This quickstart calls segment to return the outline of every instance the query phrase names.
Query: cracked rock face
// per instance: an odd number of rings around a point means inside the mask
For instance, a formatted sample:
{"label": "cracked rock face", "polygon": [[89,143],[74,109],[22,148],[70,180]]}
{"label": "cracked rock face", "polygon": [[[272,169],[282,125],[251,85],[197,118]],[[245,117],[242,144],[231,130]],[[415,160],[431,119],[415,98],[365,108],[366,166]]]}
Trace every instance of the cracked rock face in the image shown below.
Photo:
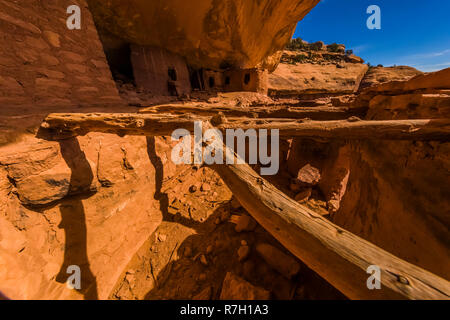
{"label": "cracked rock face", "polygon": [[[107,298],[117,278],[135,252],[161,222],[162,217],[158,202],[152,198],[155,192],[155,163],[158,163],[158,175],[161,179],[175,173],[176,168],[167,161],[169,149],[162,139],[156,138],[153,143],[147,141],[145,137],[131,137],[121,138],[111,135],[93,133],[86,136],[57,142],[47,141],[32,138],[0,148],[0,265],[1,292],[11,299],[67,299],[82,298],[86,299]],[[69,265],[78,265],[82,269],[81,290],[67,290],[65,284],[67,276],[66,270]]]}
{"label": "cracked rock face", "polygon": [[216,69],[231,66],[245,68],[255,67],[267,57],[282,49],[290,39],[298,23],[320,0],[272,0],[268,1],[254,0],[200,0],[193,2],[182,0],[113,0],[109,1],[89,0],[89,5],[97,25],[102,32],[110,33],[128,42],[143,45],[149,45],[161,47],[185,57],[190,65]]}

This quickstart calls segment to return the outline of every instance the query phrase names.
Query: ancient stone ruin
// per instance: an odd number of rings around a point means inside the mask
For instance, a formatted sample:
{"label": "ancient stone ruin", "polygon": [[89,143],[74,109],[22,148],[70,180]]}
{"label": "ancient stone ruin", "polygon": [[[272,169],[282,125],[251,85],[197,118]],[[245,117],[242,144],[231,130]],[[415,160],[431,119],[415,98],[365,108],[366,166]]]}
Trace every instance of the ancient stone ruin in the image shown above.
{"label": "ancient stone ruin", "polygon": [[[450,205],[450,68],[427,74],[410,67],[370,67],[342,45],[320,43],[288,45],[297,24],[320,0],[248,0],[208,1],[157,0],[84,0],[22,1],[4,0],[0,2],[0,248],[0,299],[277,299],[284,300],[347,299],[448,299],[450,295],[449,209]],[[262,151],[247,136],[242,157],[216,136],[215,141],[236,163],[173,163],[173,151],[179,142],[171,138],[173,132],[181,128],[195,135],[198,120],[206,129],[225,134],[229,129],[269,132],[268,151],[279,141],[278,155],[270,152],[279,169],[275,175],[262,175],[263,161],[252,163],[252,150]],[[378,290],[367,289],[368,267],[379,267],[382,287]],[[81,28],[68,29],[67,19],[78,12],[67,9],[72,6],[80,8]],[[81,276],[78,286],[70,287],[73,273]],[[200,147],[212,146],[206,139]]]}

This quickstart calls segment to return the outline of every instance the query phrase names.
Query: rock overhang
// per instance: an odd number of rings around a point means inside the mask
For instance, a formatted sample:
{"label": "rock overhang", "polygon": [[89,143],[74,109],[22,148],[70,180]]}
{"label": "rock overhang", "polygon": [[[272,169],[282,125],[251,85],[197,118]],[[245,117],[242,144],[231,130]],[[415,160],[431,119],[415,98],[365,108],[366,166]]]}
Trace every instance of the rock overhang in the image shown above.
{"label": "rock overhang", "polygon": [[142,0],[114,0],[108,1],[88,0],[89,6],[99,30],[100,34],[111,34],[129,43],[147,46],[155,46],[168,50],[185,58],[190,66],[201,68],[221,69],[230,68],[253,68],[259,65],[267,58],[285,46],[291,38],[297,24],[320,0],[271,0],[267,1],[253,0],[199,0],[194,3],[181,0],[150,1]]}

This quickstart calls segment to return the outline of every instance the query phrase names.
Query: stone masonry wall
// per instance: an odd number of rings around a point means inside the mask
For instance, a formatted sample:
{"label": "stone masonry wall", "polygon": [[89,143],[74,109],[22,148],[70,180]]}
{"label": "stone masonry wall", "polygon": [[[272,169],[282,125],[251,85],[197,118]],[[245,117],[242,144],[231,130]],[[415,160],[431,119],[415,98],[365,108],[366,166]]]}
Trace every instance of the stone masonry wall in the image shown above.
{"label": "stone masonry wall", "polygon": [[[92,112],[92,110],[130,112],[130,108],[120,99],[92,18],[84,0],[1,0],[0,5],[0,268],[0,293],[11,299],[106,299],[132,256],[162,221],[160,202],[154,198],[156,188],[170,172],[167,162],[167,143],[157,138],[129,137],[92,133],[86,136],[58,142],[42,140],[36,136],[37,129],[48,112]],[[81,7],[81,30],[70,30],[66,27],[67,7],[75,3]],[[81,290],[70,290],[66,285],[68,266],[79,265],[81,273]]]}
{"label": "stone masonry wall", "polygon": [[[137,85],[142,87],[156,95],[169,95],[173,94],[169,89],[168,83],[171,82],[176,90],[177,94],[183,95],[191,93],[191,87],[188,68],[184,59],[177,55],[160,48],[139,46],[140,45],[132,45],[131,48],[132,51],[131,58],[135,80]],[[169,78],[169,68],[174,74],[175,80]]]}
{"label": "stone masonry wall", "polygon": [[[83,105],[120,103],[120,99],[109,69],[92,17],[84,0],[51,0],[47,1],[33,0],[22,1],[2,0],[0,6],[0,106],[3,112],[8,107],[20,105]],[[81,9],[81,30],[69,30],[66,25],[66,21],[69,16],[66,11],[68,7],[74,4],[79,5]]]}

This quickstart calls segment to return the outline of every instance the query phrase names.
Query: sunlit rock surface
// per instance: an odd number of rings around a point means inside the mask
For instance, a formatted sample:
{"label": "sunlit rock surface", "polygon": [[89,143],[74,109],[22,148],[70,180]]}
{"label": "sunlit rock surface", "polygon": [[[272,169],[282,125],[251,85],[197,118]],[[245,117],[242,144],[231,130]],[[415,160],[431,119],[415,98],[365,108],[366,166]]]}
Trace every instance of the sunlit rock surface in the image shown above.
{"label": "sunlit rock surface", "polygon": [[254,0],[233,0],[229,1],[215,0],[199,0],[194,2],[182,0],[113,0],[109,1],[89,0],[89,5],[97,25],[102,31],[111,33],[131,43],[156,46],[164,48],[187,58],[188,63],[195,66],[215,68],[232,66],[244,68],[251,68],[256,66],[266,57],[283,48],[291,38],[297,24],[320,0],[272,0],[268,1]]}

